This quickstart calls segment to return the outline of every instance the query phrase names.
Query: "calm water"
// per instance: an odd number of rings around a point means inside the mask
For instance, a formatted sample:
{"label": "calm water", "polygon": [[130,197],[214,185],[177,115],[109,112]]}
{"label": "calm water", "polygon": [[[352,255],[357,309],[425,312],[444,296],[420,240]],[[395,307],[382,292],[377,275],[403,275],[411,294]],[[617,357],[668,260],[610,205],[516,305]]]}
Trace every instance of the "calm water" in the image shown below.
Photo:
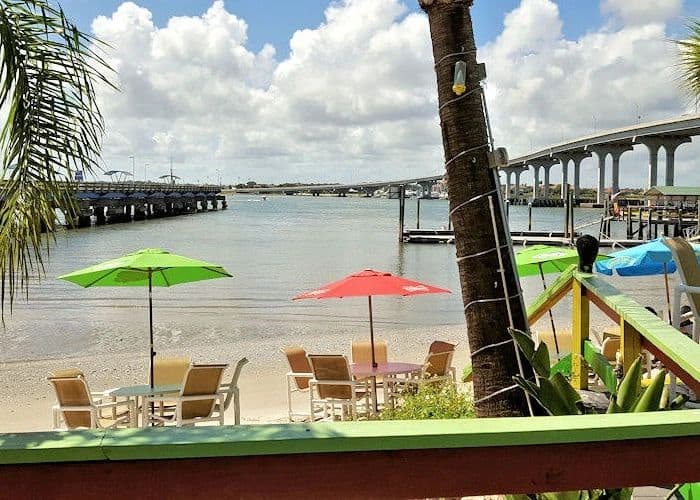
{"label": "calm water", "polygon": [[[110,288],[85,289],[56,279],[58,275],[145,247],[158,247],[222,265],[234,275],[234,279],[222,279],[154,290],[157,342],[169,346],[187,346],[241,341],[260,342],[273,338],[336,333],[347,343],[347,330],[366,328],[366,302],[359,299],[292,302],[293,295],[367,267],[399,274],[454,290],[454,294],[408,298],[378,298],[375,302],[375,316],[379,328],[388,330],[464,324],[453,245],[398,245],[397,240],[398,201],[383,199],[271,196],[267,200],[241,195],[229,197],[229,209],[225,211],[63,232],[52,249],[46,279],[31,289],[29,303],[19,302],[0,336],[0,357],[1,361],[82,355],[97,352],[144,351],[148,317],[147,295],[144,289]],[[421,202],[421,226],[435,228],[446,225],[447,201],[428,200]],[[563,209],[535,208],[533,229],[562,229]],[[631,290],[644,289],[654,304],[660,296],[660,280],[650,278],[621,284]],[[527,207],[512,207],[510,214],[512,229],[527,229]],[[526,299],[531,299],[541,289],[539,279],[526,279],[523,283]],[[595,220],[601,215],[598,210],[581,210],[577,212],[577,223]],[[415,228],[415,200],[407,201],[406,225]]]}

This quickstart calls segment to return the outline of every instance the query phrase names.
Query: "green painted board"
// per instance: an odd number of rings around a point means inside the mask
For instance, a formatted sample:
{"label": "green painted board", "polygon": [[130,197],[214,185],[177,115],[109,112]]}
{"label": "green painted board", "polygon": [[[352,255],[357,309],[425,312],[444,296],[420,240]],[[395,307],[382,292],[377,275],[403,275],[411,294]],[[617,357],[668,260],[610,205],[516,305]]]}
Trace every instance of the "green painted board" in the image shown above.
{"label": "green painted board", "polygon": [[529,317],[549,301],[551,297],[553,297],[562,292],[562,289],[566,287],[574,274],[577,267],[576,265],[572,265],[558,276],[556,280],[549,285],[546,290],[543,290],[533,302],[527,306],[527,316]]}
{"label": "green painted board", "polygon": [[595,374],[599,376],[609,393],[616,393],[618,380],[612,367],[608,361],[590,340],[586,340],[584,343],[584,358]]}
{"label": "green painted board", "polygon": [[687,373],[696,380],[700,382],[700,346],[658,317],[630,298],[623,294],[607,282],[593,275],[580,273],[575,273],[575,278],[581,282],[587,289],[596,294],[599,298],[639,332],[641,336],[648,340],[682,368]]}
{"label": "green painted board", "polygon": [[102,439],[107,431],[99,429],[100,430],[82,430],[23,433],[0,434],[0,464],[13,463],[26,463],[101,460],[105,459],[102,447]]}
{"label": "green painted board", "polygon": [[[317,453],[326,452],[382,451],[404,449],[471,448],[502,446],[542,445],[636,439],[700,436],[700,410],[604,415],[448,420],[343,422],[328,423],[249,425],[216,427],[127,429],[102,431],[72,431],[70,439],[62,436],[52,440],[48,433],[10,434],[0,435],[0,464],[73,461],[126,460]],[[101,446],[96,442],[102,435]]]}

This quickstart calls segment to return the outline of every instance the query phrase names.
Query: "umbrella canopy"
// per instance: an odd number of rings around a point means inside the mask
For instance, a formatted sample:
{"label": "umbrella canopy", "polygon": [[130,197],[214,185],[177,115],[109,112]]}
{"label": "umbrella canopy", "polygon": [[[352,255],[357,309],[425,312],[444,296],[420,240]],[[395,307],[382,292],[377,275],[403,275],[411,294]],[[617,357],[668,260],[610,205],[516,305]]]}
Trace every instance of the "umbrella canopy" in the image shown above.
{"label": "umbrella canopy", "polygon": [[178,284],[232,276],[220,266],[178,255],[159,249],[143,249],[133,253],[58,277],[84,287],[101,286],[148,286],[167,287]]}
{"label": "umbrella canopy", "polygon": [[137,251],[118,258],[58,277],[83,287],[104,286],[137,286],[148,287],[149,293],[150,351],[150,384],[153,388],[153,359],[155,355],[153,339],[153,323],[152,286],[167,287],[178,284],[232,276],[223,267],[198,260],[173,254],[163,250],[150,248]]}
{"label": "umbrella canopy", "polygon": [[578,263],[578,254],[575,249],[555,247],[547,245],[533,245],[522,250],[515,254],[517,270],[520,277],[562,272],[572,265]]}
{"label": "umbrella canopy", "polygon": [[327,284],[315,290],[298,295],[292,300],[316,298],[316,299],[364,296],[368,297],[370,333],[373,366],[377,365],[375,360],[373,326],[372,305],[372,296],[387,295],[405,296],[438,293],[451,293],[449,290],[395,276],[390,273],[367,269],[360,272],[352,274],[338,281]]}
{"label": "umbrella canopy", "polygon": [[318,299],[327,298],[337,298],[359,296],[395,295],[404,296],[437,293],[452,293],[448,290],[410,280],[384,272],[367,269],[360,272],[352,274],[338,281],[323,286],[318,289],[298,295],[292,300],[314,298]]}
{"label": "umbrella canopy", "polygon": [[[663,242],[664,238],[659,238],[641,245],[609,254],[610,259],[595,263],[596,272],[612,276],[614,270],[622,276],[638,276],[671,273],[675,272],[676,266],[669,248]],[[696,255],[700,258],[700,246],[693,245]]]}
{"label": "umbrella canopy", "polygon": [[[595,263],[596,272],[612,276],[614,270],[621,276],[640,276],[660,274],[664,274],[665,290],[669,322],[671,322],[670,299],[670,293],[668,279],[668,274],[675,272],[676,266],[670,250],[663,242],[665,238],[661,237],[638,246],[609,254],[610,260]],[[700,246],[693,245],[696,257],[700,259]]]}

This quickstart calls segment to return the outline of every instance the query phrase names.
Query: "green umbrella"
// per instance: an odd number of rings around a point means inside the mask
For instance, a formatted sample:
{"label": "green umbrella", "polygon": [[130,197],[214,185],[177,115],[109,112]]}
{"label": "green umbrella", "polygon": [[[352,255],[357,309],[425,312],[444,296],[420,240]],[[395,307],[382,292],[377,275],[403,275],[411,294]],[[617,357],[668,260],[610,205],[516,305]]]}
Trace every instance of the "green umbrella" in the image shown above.
{"label": "green umbrella", "polygon": [[152,287],[168,287],[178,284],[232,276],[220,266],[182,256],[176,255],[160,249],[143,249],[136,252],[77,271],[58,277],[84,287],[101,286],[119,286],[148,287],[150,332],[150,384],[153,388],[153,364],[154,356]]}
{"label": "green umbrella", "polygon": [[[545,245],[533,245],[518,252],[515,256],[518,273],[520,277],[536,275],[540,275],[544,289],[546,290],[546,282],[544,276],[545,273],[558,273],[562,272],[572,265],[578,263],[578,254],[575,249],[556,247]],[[559,349],[553,317],[551,310],[549,310],[549,314],[557,356],[559,356]]]}

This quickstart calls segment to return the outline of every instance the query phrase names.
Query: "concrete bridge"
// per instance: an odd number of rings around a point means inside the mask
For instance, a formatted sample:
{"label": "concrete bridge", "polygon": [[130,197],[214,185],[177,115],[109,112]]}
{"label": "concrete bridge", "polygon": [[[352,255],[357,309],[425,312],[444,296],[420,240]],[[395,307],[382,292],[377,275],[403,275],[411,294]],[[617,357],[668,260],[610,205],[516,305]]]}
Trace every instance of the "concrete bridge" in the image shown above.
{"label": "concrete bridge", "polygon": [[[619,164],[622,154],[633,149],[637,146],[645,146],[648,152],[648,188],[660,185],[674,186],[675,178],[674,168],[675,162],[675,152],[680,145],[691,142],[694,136],[700,135],[700,115],[694,114],[658,121],[643,123],[616,129],[604,131],[551,146],[511,160],[508,166],[501,169],[505,174],[506,193],[516,199],[520,198],[520,176],[526,169],[532,169],[534,178],[533,199],[543,198],[548,200],[553,194],[549,192],[550,182],[550,170],[556,166],[562,168],[562,192],[555,196],[563,198],[565,186],[569,183],[569,164],[573,165],[573,189],[575,198],[580,198],[580,168],[582,161],[596,154],[598,164],[597,203],[603,203],[605,196],[605,174],[607,166],[607,157],[611,156],[612,180],[611,189],[613,193],[620,192],[620,173]],[[665,155],[665,174],[663,184],[659,184],[658,167],[659,151],[663,148]],[[540,169],[543,173],[542,193],[539,189]],[[514,184],[510,179],[514,175]]]}
{"label": "concrete bridge", "polygon": [[97,225],[170,216],[214,210],[218,210],[220,201],[222,210],[227,208],[225,197],[219,194],[221,190],[220,186],[206,185],[136,182],[86,182],[74,184],[75,195],[78,205],[78,213],[74,220],[66,220],[67,227],[86,227],[91,225],[93,216]]}
{"label": "concrete bridge", "polygon": [[[566,185],[573,184],[574,198],[580,199],[580,168],[583,161],[595,154],[598,162],[597,202],[602,203],[604,199],[607,156],[611,156],[612,180],[612,193],[618,193],[620,184],[619,162],[623,153],[631,151],[637,146],[644,146],[648,151],[648,188],[660,185],[658,175],[659,152],[663,148],[665,155],[665,168],[664,185],[673,185],[675,181],[675,152],[679,146],[692,141],[692,137],[700,135],[700,115],[695,114],[608,130],[556,144],[509,161],[508,166],[499,169],[504,174],[506,198],[514,200],[522,200],[520,177],[525,170],[532,169],[534,176],[533,200],[544,200],[563,199]],[[443,174],[416,178],[359,183],[237,189],[237,193],[309,193],[315,195],[322,193],[334,193],[344,197],[351,189],[369,195],[377,189],[392,186],[420,185],[424,191],[430,192],[432,185],[443,179]],[[562,168],[561,193],[555,194],[550,192],[550,174],[553,167]],[[569,181],[569,164],[573,167],[573,179]],[[543,174],[543,186],[539,185],[541,170]]]}

